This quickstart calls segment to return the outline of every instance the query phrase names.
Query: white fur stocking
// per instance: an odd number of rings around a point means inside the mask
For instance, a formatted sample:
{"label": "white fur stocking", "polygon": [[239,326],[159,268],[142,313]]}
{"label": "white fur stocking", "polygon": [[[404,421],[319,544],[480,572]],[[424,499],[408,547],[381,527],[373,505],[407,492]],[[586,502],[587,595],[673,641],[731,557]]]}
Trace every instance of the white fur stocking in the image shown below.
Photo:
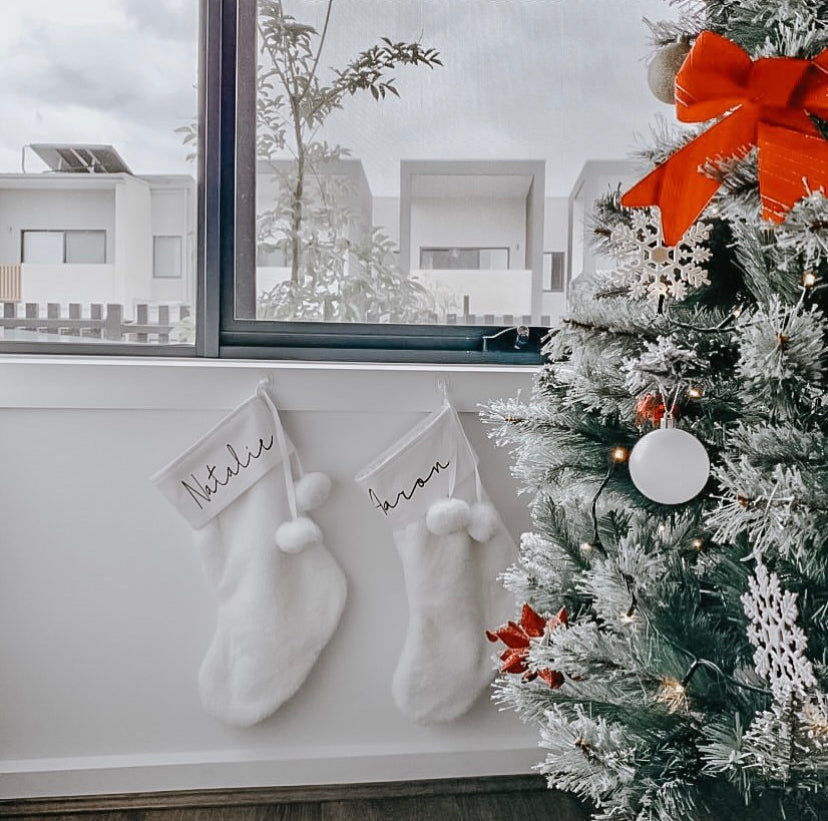
{"label": "white fur stocking", "polygon": [[356,477],[376,507],[392,524],[394,541],[402,562],[409,614],[408,629],[392,682],[392,695],[399,710],[411,720],[423,723],[450,721],[466,712],[489,684],[495,672],[485,632],[488,626],[507,619],[514,603],[496,577],[515,560],[516,548],[484,491],[476,470],[476,461],[453,408],[447,405],[424,421]]}
{"label": "white fur stocking", "polygon": [[279,525],[289,519],[282,473],[278,468],[267,473],[222,512],[193,534],[206,574],[216,589],[218,606],[216,631],[199,671],[199,690],[204,709],[221,720],[237,726],[249,726],[268,716],[299,689],[337,625],[346,599],[346,582],[342,569],[320,541],[292,554],[276,546],[273,535]]}
{"label": "white fur stocking", "polygon": [[[249,726],[265,718],[298,690],[337,626],[346,598],[346,581],[341,568],[323,544],[321,529],[305,514],[327,499],[331,481],[321,473],[302,474],[298,456],[285,434],[277,411],[263,384],[256,395],[232,412],[190,448],[151,479],[192,527],[206,576],[215,588],[217,601],[216,630],[199,672],[199,689],[203,707],[218,719],[237,726]],[[300,479],[294,483],[294,463]]]}

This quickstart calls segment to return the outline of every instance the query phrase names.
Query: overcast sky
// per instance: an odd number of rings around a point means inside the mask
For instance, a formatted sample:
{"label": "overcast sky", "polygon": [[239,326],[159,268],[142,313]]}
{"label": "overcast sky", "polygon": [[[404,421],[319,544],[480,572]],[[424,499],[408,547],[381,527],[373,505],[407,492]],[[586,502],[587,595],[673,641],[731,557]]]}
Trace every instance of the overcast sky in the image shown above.
{"label": "overcast sky", "polygon": [[[646,134],[657,112],[672,119],[671,109],[652,98],[646,83],[647,30],[641,18],[662,19],[672,13],[665,0],[334,0],[329,39],[320,65],[338,67],[383,36],[401,40],[417,40],[440,51],[445,67],[401,69],[395,73],[401,98],[377,103],[368,95],[352,99],[328,122],[327,137],[349,147],[364,163],[374,195],[394,195],[398,187],[400,159],[455,158],[548,159],[548,194],[567,194],[585,159],[625,158],[635,146],[635,134]],[[197,0],[4,0],[0,46],[4,69],[0,92],[0,171],[20,171],[22,146],[34,142],[112,143],[135,173],[191,173],[176,128],[188,124],[196,112]],[[285,8],[299,19],[320,23],[325,0],[285,0]],[[28,156],[29,168],[39,166]]]}

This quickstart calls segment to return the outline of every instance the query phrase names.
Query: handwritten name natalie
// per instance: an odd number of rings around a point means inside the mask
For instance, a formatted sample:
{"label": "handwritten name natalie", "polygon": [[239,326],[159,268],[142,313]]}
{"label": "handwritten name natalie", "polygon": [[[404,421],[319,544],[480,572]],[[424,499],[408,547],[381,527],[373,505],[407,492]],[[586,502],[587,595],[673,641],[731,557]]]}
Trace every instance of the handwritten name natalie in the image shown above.
{"label": "handwritten name natalie", "polygon": [[230,459],[230,463],[220,470],[217,464],[205,464],[205,474],[203,478],[199,478],[195,473],[189,473],[193,483],[182,480],[182,484],[200,510],[204,508],[203,502],[208,503],[212,501],[219,489],[225,487],[244,470],[248,468],[266,452],[271,450],[274,444],[274,437],[271,435],[267,443],[261,437],[255,450],[245,445],[245,455],[242,460],[231,443],[227,443],[225,447]]}
{"label": "handwritten name natalie", "polygon": [[401,490],[394,497],[393,501],[389,501],[389,499],[381,500],[372,488],[368,489],[369,497],[376,508],[381,510],[387,517],[389,511],[395,509],[402,500],[410,501],[418,489],[424,487],[431,479],[442,471],[447,469],[451,463],[450,459],[444,464],[437,460],[433,466],[427,476],[417,478],[409,491]]}

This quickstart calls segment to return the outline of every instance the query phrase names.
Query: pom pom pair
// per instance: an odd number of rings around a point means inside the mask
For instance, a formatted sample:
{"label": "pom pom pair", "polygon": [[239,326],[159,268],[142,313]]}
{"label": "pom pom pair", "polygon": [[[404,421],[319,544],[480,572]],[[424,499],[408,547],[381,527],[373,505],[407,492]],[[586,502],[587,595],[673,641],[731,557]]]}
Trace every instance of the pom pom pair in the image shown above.
{"label": "pom pom pair", "polygon": [[478,502],[470,506],[466,501],[452,497],[434,502],[426,513],[426,527],[432,533],[439,536],[446,535],[465,529],[476,542],[488,542],[494,535],[498,526],[498,516],[494,507],[489,502]]}
{"label": "pom pom pair", "polygon": [[[299,516],[295,519],[283,522],[276,531],[274,539],[278,547],[283,551],[290,554],[297,554],[308,547],[322,543],[322,531],[308,516]],[[294,485],[297,510],[302,513],[318,508],[328,497],[331,489],[331,480],[326,474],[315,472],[303,475]]]}

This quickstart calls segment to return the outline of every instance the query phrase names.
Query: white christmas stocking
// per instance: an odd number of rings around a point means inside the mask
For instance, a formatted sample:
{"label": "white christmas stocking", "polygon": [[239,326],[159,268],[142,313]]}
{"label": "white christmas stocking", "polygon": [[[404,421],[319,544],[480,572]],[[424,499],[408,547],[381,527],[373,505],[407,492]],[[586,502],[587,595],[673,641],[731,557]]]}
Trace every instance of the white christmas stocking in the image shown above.
{"label": "white christmas stocking", "polygon": [[[194,529],[194,542],[201,555],[205,574],[216,590],[218,607],[216,631],[199,671],[199,691],[204,709],[225,723],[245,727],[266,718],[298,690],[338,624],[346,598],[346,580],[340,567],[323,544],[321,530],[304,513],[324,502],[330,489],[330,479],[321,473],[302,474],[298,456],[283,431],[277,410],[262,386],[255,396],[236,409],[187,451],[151,479]],[[294,482],[293,463],[300,478]]]}
{"label": "white christmas stocking", "polygon": [[494,670],[485,633],[487,626],[509,617],[514,603],[497,578],[516,558],[516,548],[484,491],[477,468],[477,459],[466,437],[455,409],[447,402],[356,476],[380,516],[388,521],[402,563],[409,610],[408,630],[392,682],[392,695],[399,710],[410,719],[422,723],[449,721],[466,712],[493,678]]}

